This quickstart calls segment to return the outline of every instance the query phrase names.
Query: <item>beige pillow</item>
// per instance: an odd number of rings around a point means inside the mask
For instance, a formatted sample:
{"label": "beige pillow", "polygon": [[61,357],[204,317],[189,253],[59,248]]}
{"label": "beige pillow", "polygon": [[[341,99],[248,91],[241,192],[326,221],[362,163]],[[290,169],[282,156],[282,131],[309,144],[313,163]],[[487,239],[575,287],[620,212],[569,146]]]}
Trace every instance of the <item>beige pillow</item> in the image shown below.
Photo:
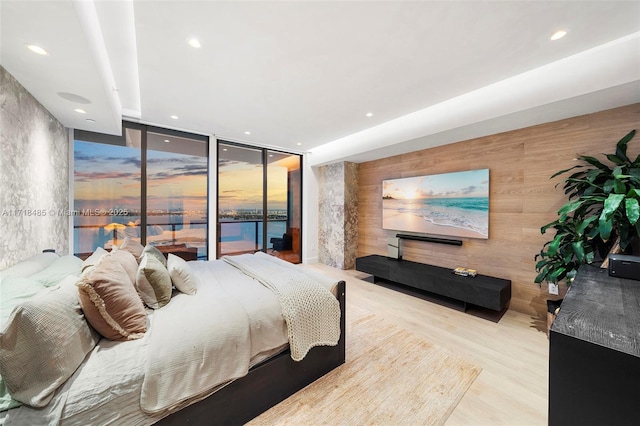
{"label": "beige pillow", "polygon": [[0,375],[11,395],[14,399],[35,407],[42,407],[48,404],[57,388],[63,384],[75,371],[89,352],[93,349],[99,340],[98,334],[88,326],[78,301],[78,291],[74,284],[78,278],[71,276],[62,281],[60,285],[44,289],[32,298],[17,306],[0,334]]}
{"label": "beige pillow", "polygon": [[136,290],[145,304],[151,308],[156,309],[166,305],[170,301],[172,293],[172,282],[167,269],[161,262],[151,255],[145,254],[141,259],[136,278]]}
{"label": "beige pillow", "polygon": [[129,252],[133,254],[137,261],[139,262],[143,252],[144,248],[138,241],[131,238],[127,237],[123,243],[119,247],[120,250],[124,250]]}
{"label": "beige pillow", "polygon": [[133,254],[125,250],[116,249],[111,252],[108,257],[110,257],[119,263],[124,268],[128,275],[132,284],[135,283],[138,266],[138,262]]}
{"label": "beige pillow", "polygon": [[190,295],[197,293],[197,288],[196,279],[186,261],[178,256],[169,253],[168,258],[168,271],[174,286],[181,292]]}
{"label": "beige pillow", "polygon": [[144,249],[143,251],[143,255],[148,254],[152,255],[158,259],[166,268],[167,264],[167,260],[161,251],[153,245],[147,244]]}
{"label": "beige pillow", "polygon": [[[147,320],[144,306],[138,294],[128,273],[115,256],[111,254],[103,257],[96,267],[80,279],[78,283],[80,304],[88,322],[104,337],[111,340],[131,340],[143,337],[147,327]],[[127,254],[133,261],[133,254],[126,252],[121,252]]]}

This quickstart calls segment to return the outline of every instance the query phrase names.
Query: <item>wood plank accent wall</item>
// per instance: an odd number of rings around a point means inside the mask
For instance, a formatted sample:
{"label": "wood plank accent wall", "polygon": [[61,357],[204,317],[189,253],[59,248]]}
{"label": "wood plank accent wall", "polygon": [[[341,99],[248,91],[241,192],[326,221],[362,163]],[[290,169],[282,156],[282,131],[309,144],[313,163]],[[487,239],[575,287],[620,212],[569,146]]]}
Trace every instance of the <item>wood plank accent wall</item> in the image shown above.
{"label": "wood plank accent wall", "polygon": [[[534,283],[535,273],[534,257],[553,234],[540,235],[540,227],[556,218],[558,208],[567,201],[562,189],[555,189],[555,185],[561,178],[550,180],[550,176],[558,171],[572,166],[577,155],[591,155],[601,158],[600,153],[615,152],[615,143],[632,129],[640,129],[640,103],[605,111],[549,123],[364,163],[359,165],[358,256],[373,254],[386,255],[387,238],[397,233],[382,229],[382,198],[381,181],[385,179],[444,173],[486,168],[490,168],[490,223],[488,240],[464,239],[461,247],[415,241],[402,241],[404,259],[447,267],[463,266],[477,269],[479,273],[512,280],[512,296],[510,309],[544,318],[546,314],[546,299],[557,297],[548,295],[546,286],[540,287]],[[640,151],[640,136],[636,136],[629,144],[629,153],[636,156]],[[560,291],[562,296],[567,289],[562,285]]]}

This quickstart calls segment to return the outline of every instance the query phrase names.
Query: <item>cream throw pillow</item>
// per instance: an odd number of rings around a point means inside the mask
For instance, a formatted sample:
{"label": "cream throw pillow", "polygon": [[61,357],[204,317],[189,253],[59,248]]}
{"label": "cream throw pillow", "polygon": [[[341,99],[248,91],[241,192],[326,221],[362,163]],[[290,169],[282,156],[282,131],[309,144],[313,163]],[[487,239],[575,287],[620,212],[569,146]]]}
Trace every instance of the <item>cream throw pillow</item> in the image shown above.
{"label": "cream throw pillow", "polygon": [[109,253],[108,251],[101,247],[98,247],[88,258],[84,260],[82,264],[81,271],[84,272],[89,268],[94,267],[98,263],[101,258]]}
{"label": "cream throw pillow", "polygon": [[153,245],[147,244],[144,249],[142,255],[148,254],[152,255],[163,264],[163,266],[167,267],[167,260],[161,251]]}
{"label": "cream throw pillow", "polygon": [[146,305],[153,309],[157,309],[169,303],[172,293],[172,282],[167,268],[155,257],[148,254],[142,256],[136,277],[136,289],[141,298]]}
{"label": "cream throw pillow", "polygon": [[[116,252],[103,257],[93,270],[82,277],[78,283],[80,304],[88,322],[103,336],[110,340],[130,340],[142,338],[147,328],[147,321],[145,308],[134,286],[133,281],[129,274],[120,263]],[[133,275],[134,279],[137,269],[137,264],[132,254],[123,251],[136,265]],[[126,260],[126,256],[120,256]]]}
{"label": "cream throw pillow", "polygon": [[186,261],[178,256],[169,253],[168,258],[168,270],[173,284],[180,292],[191,295],[197,293],[197,288],[196,279]]}
{"label": "cream throw pillow", "polygon": [[48,404],[57,388],[63,384],[75,371],[89,352],[93,349],[99,340],[98,334],[88,326],[78,301],[78,291],[74,284],[78,278],[72,276],[62,281],[60,285],[44,289],[31,299],[17,306],[14,310],[6,325],[0,332],[0,375],[11,395],[14,399],[35,407],[42,407]]}

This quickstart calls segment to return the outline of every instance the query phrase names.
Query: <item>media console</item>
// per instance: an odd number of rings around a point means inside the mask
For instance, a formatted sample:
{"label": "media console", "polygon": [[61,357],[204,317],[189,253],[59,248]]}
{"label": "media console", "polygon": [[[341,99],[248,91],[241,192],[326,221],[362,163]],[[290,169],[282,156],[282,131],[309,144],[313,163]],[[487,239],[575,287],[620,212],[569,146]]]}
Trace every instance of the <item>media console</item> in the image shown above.
{"label": "media console", "polygon": [[467,303],[497,311],[503,311],[507,306],[511,296],[511,281],[509,280],[480,275],[473,277],[465,277],[454,274],[451,269],[409,261],[393,259],[378,255],[372,255],[356,258],[356,270],[372,275],[375,282],[381,279],[401,284],[443,296],[463,302],[463,307],[466,312]]}

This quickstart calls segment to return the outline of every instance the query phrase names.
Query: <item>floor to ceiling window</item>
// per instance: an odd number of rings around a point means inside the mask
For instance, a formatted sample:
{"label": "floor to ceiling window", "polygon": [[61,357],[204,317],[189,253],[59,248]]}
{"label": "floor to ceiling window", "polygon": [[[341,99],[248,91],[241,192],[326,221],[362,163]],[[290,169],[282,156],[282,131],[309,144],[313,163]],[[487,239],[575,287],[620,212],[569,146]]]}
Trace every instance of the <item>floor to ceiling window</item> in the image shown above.
{"label": "floor to ceiling window", "polygon": [[143,244],[153,244],[166,253],[173,253],[189,260],[207,259],[207,212],[208,138],[195,135],[131,123],[123,123],[123,136],[114,136],[76,130],[74,138],[74,253],[81,257],[93,251],[98,247],[111,248],[118,245],[127,237],[135,239]]}
{"label": "floor to ceiling window", "polygon": [[292,154],[220,141],[218,145],[218,256],[263,251],[294,263],[301,262],[301,171],[301,155]]}

